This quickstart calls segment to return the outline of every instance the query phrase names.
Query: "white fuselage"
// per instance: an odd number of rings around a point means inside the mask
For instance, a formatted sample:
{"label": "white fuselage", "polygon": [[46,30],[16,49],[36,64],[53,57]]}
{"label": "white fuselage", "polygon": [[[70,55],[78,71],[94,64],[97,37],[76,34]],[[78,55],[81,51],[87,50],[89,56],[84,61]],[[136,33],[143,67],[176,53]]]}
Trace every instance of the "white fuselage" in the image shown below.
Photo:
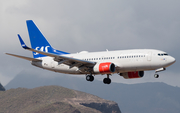
{"label": "white fuselage", "polygon": [[[115,72],[113,73],[120,73],[129,72],[138,71],[155,70],[161,68],[165,68],[169,66],[175,62],[175,59],[172,57],[167,55],[165,52],[157,50],[149,49],[134,49],[130,50],[124,50],[114,51],[94,52],[82,52],[75,54],[67,54],[63,56],[65,56],[83,60],[85,60],[98,63],[105,62],[110,62],[115,64],[116,68]],[[32,65],[38,66],[38,67],[53,71],[62,73],[73,74],[88,74],[88,72],[84,72],[80,71],[77,67],[74,67],[70,68],[70,66],[54,61],[54,58],[52,57],[41,57],[42,62],[32,62]],[[92,73],[95,74],[102,74],[100,73]]]}

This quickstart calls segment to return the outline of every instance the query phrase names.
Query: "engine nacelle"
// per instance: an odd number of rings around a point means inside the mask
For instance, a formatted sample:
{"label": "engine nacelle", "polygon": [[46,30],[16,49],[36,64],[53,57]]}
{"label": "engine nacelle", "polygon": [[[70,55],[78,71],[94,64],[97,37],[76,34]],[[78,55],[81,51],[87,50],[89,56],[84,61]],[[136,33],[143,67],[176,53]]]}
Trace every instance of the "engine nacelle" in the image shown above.
{"label": "engine nacelle", "polygon": [[108,74],[110,74],[114,72],[115,72],[115,65],[113,63],[109,62],[104,62],[106,63],[99,63],[95,65],[93,69],[94,73]]}
{"label": "engine nacelle", "polygon": [[134,72],[130,72],[122,73],[120,75],[124,77],[126,79],[140,78],[142,78],[144,75],[144,71],[138,71]]}

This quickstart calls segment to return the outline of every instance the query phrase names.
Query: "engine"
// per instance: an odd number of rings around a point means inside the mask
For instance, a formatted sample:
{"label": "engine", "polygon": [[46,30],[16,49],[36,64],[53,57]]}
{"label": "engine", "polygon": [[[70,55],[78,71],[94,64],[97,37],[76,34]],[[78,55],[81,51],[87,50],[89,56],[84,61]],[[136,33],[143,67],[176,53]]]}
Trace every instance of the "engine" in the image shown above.
{"label": "engine", "polygon": [[140,78],[142,78],[144,75],[144,71],[138,71],[134,72],[130,72],[122,73],[119,75],[122,76],[126,79]]}
{"label": "engine", "polygon": [[104,62],[106,63],[99,63],[94,66],[93,71],[96,73],[106,74],[110,74],[114,72],[115,72],[115,65],[113,63],[109,62]]}

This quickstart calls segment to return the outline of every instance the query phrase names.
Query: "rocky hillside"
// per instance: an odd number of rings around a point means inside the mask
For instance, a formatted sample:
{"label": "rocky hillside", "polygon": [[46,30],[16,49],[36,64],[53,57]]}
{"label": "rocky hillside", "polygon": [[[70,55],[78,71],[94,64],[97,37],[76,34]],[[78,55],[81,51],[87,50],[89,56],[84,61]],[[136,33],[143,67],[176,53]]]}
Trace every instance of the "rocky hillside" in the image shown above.
{"label": "rocky hillside", "polygon": [[43,86],[45,87],[40,87],[32,89],[20,88],[7,90],[7,91],[0,92],[0,112],[7,113],[88,113],[121,113],[119,108],[117,104],[115,102],[102,99],[96,96],[78,91],[72,90],[58,86]]}
{"label": "rocky hillside", "polygon": [[[180,88],[178,87],[171,86],[164,83],[152,82],[154,83],[129,84],[115,83],[113,82],[109,85],[102,84],[103,76],[101,82],[96,79],[92,82],[87,82],[84,77],[78,77],[71,75],[60,74],[58,73],[52,74],[54,73],[47,71],[43,71],[37,72],[33,71],[25,71],[19,74],[10,82],[5,86],[6,90],[13,88],[23,87],[28,88],[33,88],[48,85],[55,85],[62,86],[67,88],[76,90],[92,94],[104,99],[111,100],[117,102],[120,108],[121,112],[126,113],[180,113]],[[131,79],[127,81],[131,82]],[[113,78],[114,76],[110,77]]]}
{"label": "rocky hillside", "polygon": [[0,82],[0,91],[5,91],[5,89]]}

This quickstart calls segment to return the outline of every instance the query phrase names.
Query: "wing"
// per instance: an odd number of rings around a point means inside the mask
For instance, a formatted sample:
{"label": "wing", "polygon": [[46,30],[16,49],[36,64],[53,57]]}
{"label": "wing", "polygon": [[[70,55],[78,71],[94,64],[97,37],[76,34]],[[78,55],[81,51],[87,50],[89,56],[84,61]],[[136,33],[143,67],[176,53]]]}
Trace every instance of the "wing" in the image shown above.
{"label": "wing", "polygon": [[40,54],[46,55],[47,56],[54,57],[54,60],[58,62],[58,64],[65,64],[70,66],[70,68],[74,67],[74,66],[79,68],[84,67],[88,67],[86,68],[91,67],[92,67],[97,63],[95,62],[87,61],[79,59],[69,57],[61,55],[53,54],[54,53],[49,53],[33,49],[27,46],[26,45],[20,36],[21,35],[18,35],[21,45],[24,49],[31,51],[36,52]]}
{"label": "wing", "polygon": [[39,59],[36,59],[28,57],[18,55],[7,53],[5,54],[9,55],[20,58],[31,61],[43,61]]}

